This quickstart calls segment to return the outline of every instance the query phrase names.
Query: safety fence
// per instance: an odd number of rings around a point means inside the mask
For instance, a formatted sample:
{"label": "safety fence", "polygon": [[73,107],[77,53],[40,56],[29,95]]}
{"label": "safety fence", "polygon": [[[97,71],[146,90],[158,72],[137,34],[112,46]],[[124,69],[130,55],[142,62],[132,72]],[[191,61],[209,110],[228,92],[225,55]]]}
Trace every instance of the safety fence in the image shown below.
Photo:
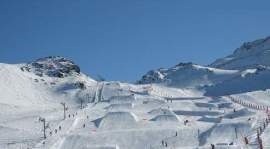
{"label": "safety fence", "polygon": [[266,114],[265,118],[263,118],[256,128],[252,130],[252,132],[248,133],[250,134],[244,137],[244,141],[245,145],[250,146],[256,146],[260,149],[263,149],[263,141],[261,137],[261,136],[269,124],[270,123],[270,119],[269,108],[268,106],[251,103],[247,102],[235,97],[229,96],[227,97],[232,101],[241,105],[245,107],[247,107],[256,110],[265,111],[266,113]]}

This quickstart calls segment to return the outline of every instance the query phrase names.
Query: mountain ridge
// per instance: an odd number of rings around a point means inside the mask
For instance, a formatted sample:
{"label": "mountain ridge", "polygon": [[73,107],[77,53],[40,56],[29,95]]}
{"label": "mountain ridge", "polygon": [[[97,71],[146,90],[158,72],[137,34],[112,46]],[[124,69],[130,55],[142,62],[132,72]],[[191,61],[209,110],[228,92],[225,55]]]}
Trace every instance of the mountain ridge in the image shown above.
{"label": "mountain ridge", "polygon": [[[244,78],[245,73],[251,73],[250,70],[253,69],[258,72],[262,69],[268,72],[268,69],[266,70],[270,65],[270,36],[265,38],[260,39],[250,42],[245,42],[230,55],[223,58],[219,58],[212,63],[206,66],[190,63],[179,63],[181,67],[175,66],[170,68],[164,69],[151,70],[144,75],[143,75],[141,79],[137,81],[137,84],[149,84],[154,83],[183,88],[187,88],[191,87],[198,88],[207,88],[209,87],[214,88],[215,85],[219,84],[219,85],[227,81],[230,81],[234,79]],[[220,72],[222,71],[224,76],[221,77]],[[251,75],[254,75],[258,73],[255,73]],[[261,89],[259,87],[255,89]],[[197,81],[193,82],[197,79]]]}

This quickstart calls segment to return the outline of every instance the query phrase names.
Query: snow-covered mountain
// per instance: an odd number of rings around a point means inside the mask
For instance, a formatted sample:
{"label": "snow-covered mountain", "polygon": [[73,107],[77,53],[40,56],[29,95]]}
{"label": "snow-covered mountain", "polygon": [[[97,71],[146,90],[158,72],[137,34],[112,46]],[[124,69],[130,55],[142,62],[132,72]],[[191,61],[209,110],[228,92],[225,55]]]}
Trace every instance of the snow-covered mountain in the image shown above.
{"label": "snow-covered mountain", "polygon": [[266,38],[257,40],[250,42],[244,43],[241,47],[236,49],[233,54],[223,58],[217,60],[211,64],[210,63],[210,67],[212,67],[224,69],[239,69],[243,70],[244,69],[256,67],[258,65],[264,65],[269,66],[270,64],[270,36]]}
{"label": "snow-covered mountain", "polygon": [[138,81],[139,84],[158,83],[176,87],[185,88],[199,87],[207,85],[212,85],[218,83],[222,81],[227,80],[240,74],[241,73],[237,70],[225,70],[208,67],[195,64],[191,63],[179,63],[179,64],[171,68],[167,69],[161,69],[149,71],[146,75],[143,76],[141,80]]}
{"label": "snow-covered mountain", "polygon": [[[239,48],[235,50],[233,54],[226,57],[217,60],[213,63],[208,66],[203,66],[190,63],[181,63],[171,68],[165,69],[159,69],[150,71],[145,75],[143,76],[141,80],[137,81],[138,84],[148,84],[155,83],[170,86],[184,88],[188,88],[193,87],[207,90],[207,94],[209,95],[213,94],[217,95],[237,93],[270,88],[267,81],[270,80],[270,75],[268,75],[269,68],[270,64],[270,37],[267,38],[245,43]],[[247,85],[252,83],[257,85]]]}
{"label": "snow-covered mountain", "polygon": [[[54,103],[63,101],[77,103],[75,102],[79,102],[73,98],[78,97],[78,93],[84,90],[93,90],[97,83],[96,81],[81,73],[79,67],[69,60],[65,58],[61,57],[46,57],[27,64],[0,64],[0,81],[1,83],[0,88],[1,92],[0,97],[1,101],[0,105],[2,110],[3,109],[14,111],[21,109],[27,111],[33,108],[42,109],[47,109],[51,107],[43,106],[47,103],[53,102]],[[0,112],[5,112],[1,110]]]}
{"label": "snow-covered mountain", "polygon": [[[27,148],[28,145],[33,147],[36,141],[40,140],[41,129],[39,119],[39,117],[46,117],[46,121],[50,121],[51,128],[63,118],[62,110],[63,106],[59,103],[67,103],[69,111],[73,111],[79,107],[81,99],[86,100],[85,96],[94,94],[97,82],[79,71],[79,67],[71,61],[62,57],[48,57],[24,64],[0,64],[0,141],[0,149],[11,148]],[[8,143],[11,143],[10,147],[6,147]],[[17,145],[13,147],[12,146],[12,142]]]}
{"label": "snow-covered mountain", "polygon": [[49,57],[41,58],[36,60],[21,67],[21,70],[24,71],[32,72],[41,77],[44,75],[52,77],[56,77],[61,78],[66,77],[73,74],[80,74],[80,68],[78,65],[74,64],[74,62],[63,57],[57,56],[51,56]]}

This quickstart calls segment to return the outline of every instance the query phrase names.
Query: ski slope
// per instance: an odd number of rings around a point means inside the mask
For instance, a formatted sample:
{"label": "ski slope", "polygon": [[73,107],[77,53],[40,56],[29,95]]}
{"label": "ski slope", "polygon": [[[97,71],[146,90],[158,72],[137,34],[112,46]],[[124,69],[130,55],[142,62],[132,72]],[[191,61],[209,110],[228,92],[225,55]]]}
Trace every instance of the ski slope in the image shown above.
{"label": "ski slope", "polygon": [[[0,64],[0,148],[7,149],[29,148],[38,149],[157,149],[171,148],[176,149],[192,149],[196,148],[207,149],[213,145],[218,149],[224,148],[235,149],[244,148],[257,149],[259,145],[256,134],[258,129],[262,129],[259,135],[262,139],[264,146],[269,146],[270,130],[266,120],[269,114],[267,109],[270,105],[269,82],[269,67],[261,66],[239,70],[226,70],[222,68],[208,67],[190,63],[182,63],[168,69],[161,69],[143,78],[141,84],[133,84],[116,81],[96,81],[81,72],[79,66],[70,60],[60,57],[47,57],[25,64]],[[45,130],[46,138],[43,138],[43,123],[39,119],[45,119]],[[61,102],[66,104],[64,119],[64,108]],[[245,137],[249,142],[248,144],[244,141]]]}

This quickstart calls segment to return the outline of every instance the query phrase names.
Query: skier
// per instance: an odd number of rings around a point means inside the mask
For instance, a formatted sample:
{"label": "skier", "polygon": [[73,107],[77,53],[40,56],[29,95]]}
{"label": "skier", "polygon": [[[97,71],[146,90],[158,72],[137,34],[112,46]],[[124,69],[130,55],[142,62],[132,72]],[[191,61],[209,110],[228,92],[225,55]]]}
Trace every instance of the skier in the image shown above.
{"label": "skier", "polygon": [[57,134],[57,129],[55,129],[55,134]]}
{"label": "skier", "polygon": [[83,128],[85,128],[85,126],[87,125],[83,124]]}
{"label": "skier", "polygon": [[61,130],[61,126],[59,126],[59,130]]}
{"label": "skier", "polygon": [[70,114],[68,116],[70,119]]}
{"label": "skier", "polygon": [[184,125],[188,125],[186,124],[190,121],[186,120],[184,121]]}
{"label": "skier", "polygon": [[176,135],[175,136],[179,135],[178,134],[176,130]]}
{"label": "skier", "polygon": [[245,140],[245,144],[249,144],[249,142],[246,136],[244,139]]}
{"label": "skier", "polygon": [[211,144],[211,149],[215,149],[215,148],[214,144]]}

